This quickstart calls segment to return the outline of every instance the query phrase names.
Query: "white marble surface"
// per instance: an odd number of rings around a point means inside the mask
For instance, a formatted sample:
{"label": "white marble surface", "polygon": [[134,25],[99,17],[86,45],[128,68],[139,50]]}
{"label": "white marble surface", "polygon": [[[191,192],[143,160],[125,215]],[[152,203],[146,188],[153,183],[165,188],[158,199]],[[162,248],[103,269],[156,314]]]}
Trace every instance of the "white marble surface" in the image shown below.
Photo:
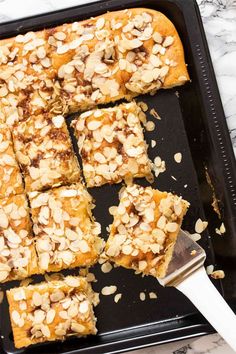
{"label": "white marble surface", "polygon": [[[236,156],[236,0],[198,0],[199,5],[208,42],[218,83],[226,118],[232,141],[235,154]],[[217,334],[215,334],[190,341],[190,340],[153,347],[148,348],[131,352],[128,354],[204,354],[208,353],[215,354],[232,354],[234,353]],[[87,0],[0,0],[0,22],[8,21],[13,19],[25,17],[41,13],[52,11],[85,3],[92,2]]]}

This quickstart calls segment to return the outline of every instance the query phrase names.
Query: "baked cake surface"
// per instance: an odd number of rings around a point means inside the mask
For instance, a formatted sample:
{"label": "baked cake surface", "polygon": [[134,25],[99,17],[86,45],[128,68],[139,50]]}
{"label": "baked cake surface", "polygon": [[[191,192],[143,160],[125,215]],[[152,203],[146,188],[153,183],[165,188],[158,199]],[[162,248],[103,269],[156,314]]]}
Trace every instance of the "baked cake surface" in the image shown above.
{"label": "baked cake surface", "polygon": [[17,349],[41,342],[58,340],[62,340],[70,336],[85,336],[91,334],[96,334],[96,319],[93,312],[93,305],[98,305],[98,294],[94,293],[90,284],[85,278],[76,276],[68,276],[61,280],[56,280],[33,285],[25,286],[11,289],[7,291],[7,296],[9,304],[10,316],[13,332],[14,342]]}
{"label": "baked cake surface", "polygon": [[150,187],[142,187],[135,184],[122,189],[120,193],[120,201],[118,207],[112,207],[110,211],[114,217],[114,221],[110,226],[110,235],[106,244],[105,251],[107,256],[117,264],[126,268],[131,268],[141,273],[152,275],[159,278],[164,277],[172,255],[173,250],[183,218],[187,210],[189,203],[177,196],[170,193],[155,190]]}
{"label": "baked cake surface", "polygon": [[23,172],[26,191],[40,191],[55,186],[77,182],[80,180],[80,171],[76,155],[73,150],[72,145],[65,121],[62,115],[58,115],[51,117],[47,115],[37,115],[29,118],[25,120],[19,121],[13,130],[13,140],[17,158]]}
{"label": "baked cake surface", "polygon": [[33,237],[29,212],[26,196],[22,194],[0,199],[0,282],[25,278],[33,274],[38,273],[37,261],[35,247],[33,241]]}
{"label": "baked cake surface", "polygon": [[37,32],[31,32],[8,39],[0,41],[1,54],[0,67],[0,77],[1,81],[0,92],[0,119],[11,125],[23,118],[36,116],[44,112],[58,115],[76,111],[88,109],[102,103],[109,103],[123,98],[130,99],[136,95],[151,92],[161,88],[168,88],[184,84],[189,78],[185,62],[182,44],[178,34],[172,22],[161,12],[143,8],[134,8],[126,10],[107,13],[95,18],[63,25]]}
{"label": "baked cake surface", "polygon": [[144,114],[141,109],[134,101],[130,103],[124,103],[111,108],[98,109],[82,113],[77,119],[72,122],[78,142],[79,151],[82,158],[83,168],[83,173],[88,187],[100,186],[107,183],[118,183],[123,180],[132,179],[136,177],[147,177],[151,175],[151,165],[147,153],[147,145],[144,139],[143,130],[141,125],[139,116]]}
{"label": "baked cake surface", "polygon": [[42,272],[60,271],[61,269],[72,268],[80,266],[90,266],[96,262],[101,251],[103,243],[102,239],[97,236],[100,234],[100,224],[94,221],[92,214],[92,198],[82,184],[77,184],[69,186],[55,188],[42,193],[38,192],[33,192],[29,193],[30,204],[33,223],[33,229],[35,234],[36,248],[39,259],[39,267]]}
{"label": "baked cake surface", "polygon": [[13,147],[12,139],[10,131],[6,124],[0,124],[0,199],[11,195],[20,194],[24,193],[24,187],[19,167],[17,163]]}

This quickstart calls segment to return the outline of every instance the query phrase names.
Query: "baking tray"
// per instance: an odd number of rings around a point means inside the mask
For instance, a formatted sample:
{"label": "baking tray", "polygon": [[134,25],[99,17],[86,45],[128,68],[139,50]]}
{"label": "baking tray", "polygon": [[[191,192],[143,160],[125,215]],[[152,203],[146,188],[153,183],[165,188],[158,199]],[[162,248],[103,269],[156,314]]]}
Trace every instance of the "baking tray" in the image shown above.
{"label": "baking tray", "polygon": [[[162,118],[158,121],[149,114],[149,119],[155,120],[156,128],[154,132],[145,134],[149,144],[152,138],[158,141],[154,149],[149,148],[149,155],[152,159],[159,154],[166,162],[167,171],[155,179],[154,187],[178,193],[192,203],[184,222],[183,228],[191,232],[198,217],[209,220],[209,230],[204,232],[200,241],[207,254],[206,264],[216,264],[215,255],[219,266],[226,270],[226,280],[221,288],[219,280],[214,283],[224,294],[233,307],[236,303],[236,273],[234,257],[236,257],[236,170],[235,161],[216,82],[197,4],[192,0],[145,0],[108,0],[76,7],[12,22],[0,24],[0,37],[5,38],[32,30],[36,30],[99,15],[107,11],[119,10],[132,7],[145,7],[162,11],[175,25],[183,42],[190,75],[191,82],[182,87],[166,90],[160,90],[156,95],[139,97],[137,101],[145,101],[150,109],[154,108]],[[46,343],[20,350],[16,350],[13,343],[6,297],[0,307],[0,354],[39,354],[43,352],[47,354],[106,353],[119,353],[129,350],[201,335],[213,332],[212,328],[185,297],[174,288],[162,288],[154,278],[134,275],[133,271],[120,268],[113,269],[109,274],[103,274],[100,270],[100,266],[96,265],[93,270],[98,281],[94,285],[94,289],[99,291],[106,285],[116,285],[122,297],[118,304],[114,303],[113,296],[101,297],[101,302],[95,311],[98,319],[98,336],[83,338],[72,338],[63,342]],[[96,200],[97,207],[94,212],[98,221],[102,223],[102,235],[106,238],[106,227],[111,221],[108,211],[108,207],[118,202],[117,195],[121,185],[115,185],[89,190]],[[227,230],[226,234],[222,237],[215,235],[215,227],[219,227],[221,222],[211,205],[213,200],[218,201],[218,207]],[[155,291],[159,297],[155,300],[140,301],[139,296],[140,291],[148,292]],[[177,164],[172,157],[177,152],[181,152],[183,156],[182,164]],[[18,282],[11,282],[1,287],[5,289],[16,286]],[[77,153],[76,142],[70,129],[74,147]],[[41,281],[43,277],[35,276],[34,281]],[[137,180],[140,184],[149,185],[142,180]],[[69,272],[78,275],[78,269]],[[69,124],[73,117],[68,117]]]}

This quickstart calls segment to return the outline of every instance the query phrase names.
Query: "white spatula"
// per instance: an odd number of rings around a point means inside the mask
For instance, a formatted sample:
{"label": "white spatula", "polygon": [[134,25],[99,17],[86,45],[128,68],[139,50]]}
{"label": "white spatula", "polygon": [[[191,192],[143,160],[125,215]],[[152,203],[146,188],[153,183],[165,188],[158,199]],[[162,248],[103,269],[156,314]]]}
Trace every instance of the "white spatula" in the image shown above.
{"label": "white spatula", "polygon": [[160,284],[164,286],[174,286],[186,296],[187,296],[196,307],[204,316],[208,321],[232,348],[236,353],[236,316],[218,291],[210,281],[203,265],[206,257],[205,251],[195,242],[189,237],[187,233],[181,230],[178,237],[174,250],[172,259],[168,267],[167,273],[165,277],[159,280]]}

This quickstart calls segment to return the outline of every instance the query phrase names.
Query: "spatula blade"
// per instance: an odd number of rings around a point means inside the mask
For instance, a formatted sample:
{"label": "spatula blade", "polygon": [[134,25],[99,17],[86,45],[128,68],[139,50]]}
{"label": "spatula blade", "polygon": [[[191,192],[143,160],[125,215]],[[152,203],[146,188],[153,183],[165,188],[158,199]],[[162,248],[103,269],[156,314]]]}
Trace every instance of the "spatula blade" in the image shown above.
{"label": "spatula blade", "polygon": [[161,285],[166,286],[175,286],[185,278],[189,276],[193,272],[203,265],[206,258],[205,252],[203,248],[199,246],[199,244],[192,240],[188,233],[182,230],[180,230],[174,249],[171,261],[170,262],[166,274],[164,278],[158,279]]}

